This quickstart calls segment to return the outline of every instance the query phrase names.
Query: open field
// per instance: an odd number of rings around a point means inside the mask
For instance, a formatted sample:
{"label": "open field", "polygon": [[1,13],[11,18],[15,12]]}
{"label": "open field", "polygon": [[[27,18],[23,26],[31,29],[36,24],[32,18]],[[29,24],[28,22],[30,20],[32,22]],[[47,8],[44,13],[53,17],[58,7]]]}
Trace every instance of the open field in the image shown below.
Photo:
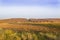
{"label": "open field", "polygon": [[[36,19],[32,20],[28,19],[30,20],[24,19],[3,19],[5,20],[0,20],[0,40],[60,40],[60,19],[53,19],[55,20],[51,19],[47,20],[46,19],[42,20],[42,18],[40,22],[40,18],[38,21],[37,19],[35,20]],[[44,22],[44,20],[45,20],[45,21]]]}

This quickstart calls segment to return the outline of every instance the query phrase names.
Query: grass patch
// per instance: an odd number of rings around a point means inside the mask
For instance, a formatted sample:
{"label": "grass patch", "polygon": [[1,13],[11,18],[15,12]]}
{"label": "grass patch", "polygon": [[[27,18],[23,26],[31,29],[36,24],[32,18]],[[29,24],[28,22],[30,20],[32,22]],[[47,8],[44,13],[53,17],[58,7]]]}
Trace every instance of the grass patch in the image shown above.
{"label": "grass patch", "polygon": [[56,40],[58,36],[56,36],[58,35],[53,33],[49,32],[51,33],[45,32],[47,33],[42,32],[32,31],[18,31],[17,28],[15,32],[13,29],[0,29],[0,40]]}

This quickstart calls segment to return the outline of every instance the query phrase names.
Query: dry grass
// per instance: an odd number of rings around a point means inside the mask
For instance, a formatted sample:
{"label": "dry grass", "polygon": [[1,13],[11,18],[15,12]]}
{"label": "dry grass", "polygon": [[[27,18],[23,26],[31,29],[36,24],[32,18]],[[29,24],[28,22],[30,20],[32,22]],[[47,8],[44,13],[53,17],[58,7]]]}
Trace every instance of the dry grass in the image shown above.
{"label": "dry grass", "polygon": [[[46,23],[42,22],[41,24],[40,22],[29,22],[28,20],[27,22],[20,22],[19,21],[17,22],[16,20],[13,20],[13,21],[11,20],[9,21],[7,20],[5,21],[3,20],[3,21],[0,21],[0,28],[4,28],[2,29],[3,31],[2,31],[2,35],[0,35],[0,40],[3,40],[3,36],[5,38],[4,32],[5,34],[7,34],[7,36],[9,36],[9,38],[7,39],[6,40],[9,40],[10,37],[10,40],[13,40],[14,37],[16,37],[16,40],[21,40],[21,37],[23,40],[26,40],[27,37],[28,35],[28,39],[27,40],[30,39],[30,40],[33,40],[34,37],[34,40],[40,40],[41,39],[41,40],[44,40],[46,36],[48,39],[45,40],[53,40],[54,39],[56,40],[56,38],[58,39],[57,36],[60,35],[60,22],[55,22],[55,23],[52,22],[52,23],[50,22],[49,24],[48,22],[45,22]],[[8,29],[12,29],[12,30],[8,30]],[[13,31],[13,28],[15,31]],[[17,33],[19,34],[18,36]],[[37,35],[36,33],[38,33]],[[50,37],[51,39],[49,39]],[[18,32],[16,33],[16,32]],[[21,35],[19,36],[19,35]],[[42,36],[40,37],[40,36]],[[2,39],[1,38],[2,37]],[[41,38],[39,39],[39,38]],[[0,31],[1,32],[1,31]],[[21,32],[22,31],[22,32]],[[13,35],[13,36],[12,35]],[[12,38],[11,38],[12,37]],[[39,37],[39,38],[38,38]],[[4,40],[5,40],[5,39]]]}

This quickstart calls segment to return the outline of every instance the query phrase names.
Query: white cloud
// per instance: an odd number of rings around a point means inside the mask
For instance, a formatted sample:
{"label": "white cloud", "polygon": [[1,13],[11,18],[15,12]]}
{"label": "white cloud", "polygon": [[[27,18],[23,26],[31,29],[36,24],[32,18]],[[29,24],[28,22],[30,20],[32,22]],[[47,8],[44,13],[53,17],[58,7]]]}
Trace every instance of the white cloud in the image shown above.
{"label": "white cloud", "polygon": [[[36,7],[32,6],[34,7],[30,6],[32,7],[29,6],[25,7],[27,6],[22,7],[24,6],[19,7],[21,6],[17,7],[19,6],[14,7],[16,6],[7,7],[3,6],[5,7],[0,7],[0,18],[5,18],[16,17],[20,17],[33,18],[42,18],[55,17],[60,17],[57,15],[59,15],[57,10],[56,9],[58,8],[48,7],[43,7],[45,6],[38,7],[34,6]],[[59,11],[59,13],[60,13],[60,12]]]}

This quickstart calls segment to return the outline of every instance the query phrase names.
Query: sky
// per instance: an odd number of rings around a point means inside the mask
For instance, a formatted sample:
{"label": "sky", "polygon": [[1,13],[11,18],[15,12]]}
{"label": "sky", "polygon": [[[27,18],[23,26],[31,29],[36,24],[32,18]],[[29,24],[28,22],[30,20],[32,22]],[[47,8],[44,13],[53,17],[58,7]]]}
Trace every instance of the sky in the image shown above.
{"label": "sky", "polygon": [[5,18],[60,18],[60,0],[0,0],[0,19]]}

